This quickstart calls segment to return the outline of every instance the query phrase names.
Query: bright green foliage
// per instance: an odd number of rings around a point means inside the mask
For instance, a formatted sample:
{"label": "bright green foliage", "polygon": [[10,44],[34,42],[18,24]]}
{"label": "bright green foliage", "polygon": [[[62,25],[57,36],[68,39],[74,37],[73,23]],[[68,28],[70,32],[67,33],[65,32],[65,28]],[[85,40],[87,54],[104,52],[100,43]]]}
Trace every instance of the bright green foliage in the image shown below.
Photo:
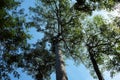
{"label": "bright green foliage", "polygon": [[78,10],[84,12],[90,13],[96,9],[99,10],[97,9],[102,9],[111,10],[114,6],[116,3],[120,2],[119,0],[76,0],[77,2],[74,6],[76,10]]}
{"label": "bright green foliage", "polygon": [[22,50],[26,47],[27,39],[28,37],[29,39],[29,36],[26,31],[26,29],[23,25],[24,20],[25,21],[23,17],[24,17],[24,14],[22,14],[18,11],[17,13],[16,9],[17,7],[20,3],[21,2],[17,2],[14,0],[0,0],[0,5],[1,3],[0,8],[0,79],[3,80],[9,80],[9,78],[8,73],[11,72],[9,73],[13,72],[14,76],[19,78],[19,74],[14,70],[15,66],[14,62],[19,62],[19,54],[21,51]]}
{"label": "bright green foliage", "polygon": [[[86,15],[83,13],[77,12],[73,9],[70,6],[70,2],[66,0],[58,1],[55,0],[49,1],[48,2],[44,0],[40,1],[38,1],[36,5],[36,8],[31,8],[31,9],[35,14],[35,16],[33,16],[34,25],[38,30],[39,32],[43,32],[45,35],[46,42],[50,43],[52,45],[52,41],[53,37],[54,37],[60,34],[60,38],[58,39],[62,40],[60,42],[61,48],[63,51],[67,51],[66,50],[68,46],[64,44],[68,43],[70,45],[69,43],[73,43],[72,42],[77,44],[78,41],[80,41],[78,37],[76,36],[82,36],[81,33],[78,33],[81,31],[80,26],[81,28],[81,23],[78,21],[82,20],[77,16],[82,16],[82,17]],[[52,48],[52,46],[50,47]],[[64,43],[65,42],[67,43]]]}
{"label": "bright green foliage", "polygon": [[[120,40],[120,30],[118,26],[118,23],[115,23],[118,21],[110,23],[109,23],[102,18],[102,16],[95,16],[90,22],[89,18],[84,24],[86,27],[83,28],[84,32],[84,39],[83,44],[85,45],[81,45],[85,48],[86,48],[86,53],[88,53],[89,52],[88,47],[91,48],[93,54],[99,66],[100,65],[101,65],[100,69],[108,70],[112,73],[115,73],[120,71],[120,66],[119,68],[120,64],[119,63],[120,53],[119,49],[118,49],[120,45],[119,46]],[[92,67],[90,62],[86,63],[85,63],[89,68],[93,68]],[[89,61],[88,59],[87,61]],[[91,72],[93,72],[92,70]],[[89,54],[88,55],[89,57]]]}

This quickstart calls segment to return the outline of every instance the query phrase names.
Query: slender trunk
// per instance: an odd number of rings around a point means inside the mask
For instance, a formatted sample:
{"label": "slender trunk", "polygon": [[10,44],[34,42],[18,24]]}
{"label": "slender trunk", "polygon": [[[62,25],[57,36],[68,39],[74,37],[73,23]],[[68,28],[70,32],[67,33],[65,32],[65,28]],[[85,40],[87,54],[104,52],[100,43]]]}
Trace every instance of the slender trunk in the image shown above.
{"label": "slender trunk", "polygon": [[64,61],[62,57],[62,53],[60,49],[59,42],[58,42],[53,46],[55,46],[55,50],[56,60],[56,67],[55,65],[56,69],[56,80],[68,80],[67,76],[66,75],[65,68]]}
{"label": "slender trunk", "polygon": [[99,80],[104,80],[104,79],[100,71],[97,63],[91,50],[92,49],[89,49],[89,53],[90,57],[92,63],[97,76]]}

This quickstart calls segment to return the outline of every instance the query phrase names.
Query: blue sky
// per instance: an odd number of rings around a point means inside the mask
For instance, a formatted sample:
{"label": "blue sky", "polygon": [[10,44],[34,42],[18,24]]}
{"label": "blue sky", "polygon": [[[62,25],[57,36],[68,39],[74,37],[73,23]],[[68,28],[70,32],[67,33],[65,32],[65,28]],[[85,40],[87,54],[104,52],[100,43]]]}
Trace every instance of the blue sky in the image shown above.
{"label": "blue sky", "polygon": [[[89,71],[83,64],[76,66],[72,60],[66,60],[66,65],[67,63],[66,69],[67,75],[69,80],[96,80],[94,79],[93,79],[89,72]],[[31,43],[33,43],[37,42],[37,40],[42,38],[43,36],[43,34],[36,32],[36,29],[34,28],[32,28],[28,31],[30,31],[30,34],[34,37],[30,38],[32,39],[28,41]],[[34,6],[34,0],[24,0],[24,1],[21,6],[21,7],[25,9],[25,12],[30,14],[29,9],[28,11],[29,6]],[[31,78],[32,77],[28,75],[24,72],[22,72],[22,69],[18,69],[18,70],[21,74],[21,78],[19,80],[35,80]],[[104,75],[106,79],[107,80],[119,80],[120,76],[118,73],[117,75],[114,79],[110,79],[109,74],[108,72],[105,72]],[[52,80],[56,80],[55,77],[55,73],[54,73],[51,75],[52,79]],[[13,78],[12,74],[11,76],[12,80],[18,80],[17,78]]]}

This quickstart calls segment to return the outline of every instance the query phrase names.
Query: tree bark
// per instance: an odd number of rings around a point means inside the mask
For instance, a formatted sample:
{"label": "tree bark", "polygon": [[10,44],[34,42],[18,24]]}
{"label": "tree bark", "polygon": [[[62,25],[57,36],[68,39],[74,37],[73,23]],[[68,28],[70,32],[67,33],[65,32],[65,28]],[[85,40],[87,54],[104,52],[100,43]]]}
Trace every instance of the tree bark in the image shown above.
{"label": "tree bark", "polygon": [[89,47],[89,53],[90,59],[94,68],[94,69],[99,80],[104,80],[104,79],[100,71],[97,63],[95,59],[91,49]]}
{"label": "tree bark", "polygon": [[54,45],[55,47],[53,48],[55,48],[56,62],[56,67],[55,65],[56,71],[56,80],[68,80],[65,69],[64,59],[63,61],[62,53],[60,49],[59,42],[58,42]]}

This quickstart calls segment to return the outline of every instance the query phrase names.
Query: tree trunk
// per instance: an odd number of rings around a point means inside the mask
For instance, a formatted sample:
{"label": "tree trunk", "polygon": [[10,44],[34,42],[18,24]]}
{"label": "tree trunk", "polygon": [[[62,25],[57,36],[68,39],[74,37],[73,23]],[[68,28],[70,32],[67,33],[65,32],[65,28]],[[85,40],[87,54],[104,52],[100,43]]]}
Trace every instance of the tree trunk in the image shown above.
{"label": "tree trunk", "polygon": [[94,68],[94,69],[99,80],[104,80],[104,79],[100,71],[96,61],[93,54],[91,49],[89,47],[89,51],[90,59]]}
{"label": "tree trunk", "polygon": [[59,42],[58,42],[54,45],[55,47],[53,48],[55,48],[56,62],[56,67],[55,65],[56,69],[56,80],[68,80],[65,70],[65,66],[64,61],[62,57],[62,53],[60,49]]}

